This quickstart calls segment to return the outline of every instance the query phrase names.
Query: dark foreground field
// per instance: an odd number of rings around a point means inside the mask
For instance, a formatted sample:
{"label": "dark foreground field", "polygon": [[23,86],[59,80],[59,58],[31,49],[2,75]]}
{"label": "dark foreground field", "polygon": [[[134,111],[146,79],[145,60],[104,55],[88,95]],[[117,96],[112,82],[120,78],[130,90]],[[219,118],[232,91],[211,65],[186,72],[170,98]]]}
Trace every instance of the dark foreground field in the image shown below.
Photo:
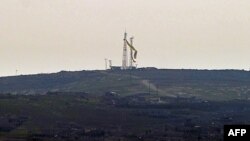
{"label": "dark foreground field", "polygon": [[102,140],[106,141],[121,140],[138,140],[151,141],[162,140],[181,141],[188,140],[192,141],[199,140],[222,140],[223,134],[223,125],[236,123],[241,124],[245,124],[250,123],[250,104],[248,101],[238,100],[219,102],[213,102],[192,98],[178,98],[164,97],[156,95],[142,94],[136,94],[132,96],[121,97],[112,93],[107,93],[101,96],[94,96],[84,93],[70,93],[54,92],[43,95],[29,96],[10,95],[6,94],[0,95],[0,140],[29,140],[33,141],[48,140],[54,140],[58,141],[69,140]]}

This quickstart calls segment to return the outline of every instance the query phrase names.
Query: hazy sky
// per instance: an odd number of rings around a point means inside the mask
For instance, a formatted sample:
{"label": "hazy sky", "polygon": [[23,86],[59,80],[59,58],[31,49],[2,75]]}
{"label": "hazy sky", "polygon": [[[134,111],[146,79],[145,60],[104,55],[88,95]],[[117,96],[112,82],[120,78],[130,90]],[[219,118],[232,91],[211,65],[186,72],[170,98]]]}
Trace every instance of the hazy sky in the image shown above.
{"label": "hazy sky", "polygon": [[112,59],[114,65],[121,65],[123,41],[123,34],[125,27],[129,35],[135,37],[134,44],[138,51],[138,67],[154,66],[161,68],[188,68],[211,69],[250,69],[250,0],[0,0],[0,75],[14,75],[17,68],[19,74],[50,72],[54,72],[62,70],[104,69],[104,58]]}

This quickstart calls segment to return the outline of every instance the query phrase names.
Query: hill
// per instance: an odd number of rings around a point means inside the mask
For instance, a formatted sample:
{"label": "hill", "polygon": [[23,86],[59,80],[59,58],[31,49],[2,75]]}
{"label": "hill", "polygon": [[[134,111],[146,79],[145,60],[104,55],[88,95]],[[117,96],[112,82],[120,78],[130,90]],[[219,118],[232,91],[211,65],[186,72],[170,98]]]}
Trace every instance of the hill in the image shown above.
{"label": "hill", "polygon": [[68,72],[64,71],[56,73],[48,74],[26,75],[6,77],[0,77],[0,93],[27,94],[41,94],[49,92],[47,91],[74,92],[85,92],[99,95],[107,92],[112,91],[122,95],[127,95],[139,93],[147,93],[178,97],[195,97],[210,100],[220,100],[243,99],[248,99],[248,95],[250,95],[250,72],[238,70],[192,70],[144,68],[133,70],[116,70],[114,71],[110,70],[86,71]]}
{"label": "hill", "polygon": [[129,93],[130,90],[125,88],[132,86],[133,84],[133,88],[137,88],[138,80],[134,78],[130,78],[126,75],[122,75],[110,73],[105,71],[85,71],[69,72],[64,71],[56,73],[48,74],[26,75],[14,76],[8,77],[4,77],[0,78],[0,92],[3,93],[26,94],[43,94],[49,91],[55,91],[68,92],[66,91],[75,92],[88,92],[94,94],[100,94],[110,90],[115,90],[120,93]]}
{"label": "hill", "polygon": [[232,70],[167,70],[151,68],[140,68],[142,69],[121,71],[121,70],[64,72],[49,74],[27,75],[23,76],[7,77],[0,78],[0,123],[0,141],[11,140],[18,140],[22,141],[31,140],[43,140],[66,141],[88,140],[93,141],[100,140],[115,141],[119,140],[130,141],[147,140],[145,141],[166,140],[177,140],[181,141],[192,140],[223,140],[223,125],[228,124],[248,124],[250,121],[250,110],[249,95],[250,73],[246,71]]}

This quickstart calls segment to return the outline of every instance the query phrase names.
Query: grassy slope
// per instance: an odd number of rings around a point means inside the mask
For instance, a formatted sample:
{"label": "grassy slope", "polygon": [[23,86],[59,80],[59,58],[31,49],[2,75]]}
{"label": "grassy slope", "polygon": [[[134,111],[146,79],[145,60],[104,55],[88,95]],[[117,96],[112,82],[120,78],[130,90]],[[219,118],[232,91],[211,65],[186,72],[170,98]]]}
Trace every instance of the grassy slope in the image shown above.
{"label": "grassy slope", "polygon": [[128,94],[136,92],[143,92],[146,88],[141,84],[139,79],[134,78],[127,75],[124,75],[109,73],[105,71],[80,71],[78,72],[62,72],[50,74],[45,74],[31,75],[11,77],[6,77],[0,78],[0,92],[5,93],[15,93],[19,94],[21,93],[26,94],[45,93],[48,91],[59,91],[88,92],[94,94],[102,94],[108,91],[115,91],[121,94]]}
{"label": "grassy slope", "polygon": [[94,94],[102,94],[108,91],[115,91],[122,95],[135,94],[133,93],[149,92],[149,84],[150,86],[150,93],[156,94],[158,89],[158,94],[168,96],[195,96],[199,98],[211,100],[219,100],[242,99],[247,99],[250,91],[250,73],[245,71],[229,70],[212,71],[210,70],[166,70],[144,69],[143,70],[123,71],[90,71],[68,72],[62,72],[50,74],[29,75],[25,76],[7,77],[0,78],[0,92],[4,93],[8,92],[15,93],[25,93],[29,94],[36,93],[45,93],[48,91],[82,91]]}
{"label": "grassy slope", "polygon": [[120,74],[124,74],[135,76],[141,80],[146,80],[146,85],[151,84],[151,93],[157,93],[157,88],[160,95],[171,96],[186,96],[190,97],[194,96],[200,98],[210,100],[220,100],[243,99],[247,99],[250,95],[250,72],[245,71],[233,70],[161,70],[148,69],[144,70],[139,70],[133,71],[129,74],[129,72],[116,72]]}

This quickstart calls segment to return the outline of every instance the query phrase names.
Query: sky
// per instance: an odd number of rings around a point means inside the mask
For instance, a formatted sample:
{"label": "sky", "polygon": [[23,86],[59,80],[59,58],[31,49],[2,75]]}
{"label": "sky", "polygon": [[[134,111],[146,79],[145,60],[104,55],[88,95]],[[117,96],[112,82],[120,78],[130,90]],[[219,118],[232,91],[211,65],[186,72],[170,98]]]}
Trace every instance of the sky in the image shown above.
{"label": "sky", "polygon": [[104,58],[112,59],[114,65],[121,65],[122,61],[123,36],[125,29],[129,37],[134,36],[134,45],[138,52],[138,57],[137,61],[138,67],[176,68],[195,69],[244,69],[249,70],[250,66],[250,0],[0,0],[0,76],[23,74],[43,73],[56,72],[63,70],[69,71],[82,70],[92,70],[105,68]]}

